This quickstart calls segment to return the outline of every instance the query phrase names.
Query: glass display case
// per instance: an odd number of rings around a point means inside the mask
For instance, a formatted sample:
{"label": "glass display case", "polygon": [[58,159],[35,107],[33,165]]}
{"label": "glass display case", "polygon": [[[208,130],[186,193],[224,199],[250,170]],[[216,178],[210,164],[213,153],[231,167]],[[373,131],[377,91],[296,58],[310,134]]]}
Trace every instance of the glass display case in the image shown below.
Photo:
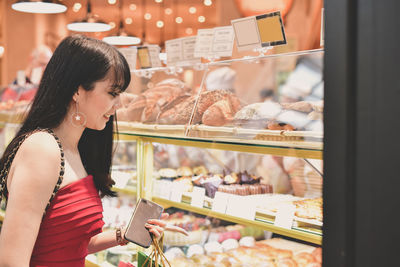
{"label": "glass display case", "polygon": [[[188,67],[166,67],[133,71],[133,89],[122,98],[123,107],[117,111],[118,131],[114,136],[117,143],[113,158],[112,177],[116,182],[113,188],[121,197],[115,200],[104,199],[104,216],[107,228],[124,225],[134,208],[135,200],[140,197],[150,199],[168,208],[175,208],[205,216],[209,219],[214,218],[305,242],[314,247],[322,244],[322,195],[323,175],[322,171],[323,125],[323,49],[283,54],[260,56],[199,64]],[[137,247],[131,246],[122,251],[114,249],[89,257],[90,261],[99,264],[105,260],[134,259]],[[3,125],[2,138],[6,141],[9,131]],[[10,125],[8,119],[2,122]]]}

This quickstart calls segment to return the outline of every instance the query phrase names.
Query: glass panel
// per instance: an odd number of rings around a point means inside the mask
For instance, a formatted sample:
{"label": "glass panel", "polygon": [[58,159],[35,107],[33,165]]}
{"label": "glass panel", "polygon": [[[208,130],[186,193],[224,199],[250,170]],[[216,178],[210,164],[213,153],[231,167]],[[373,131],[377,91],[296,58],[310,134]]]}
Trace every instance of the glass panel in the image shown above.
{"label": "glass panel", "polygon": [[134,87],[122,98],[124,106],[118,110],[118,114],[119,126],[121,130],[132,130],[137,133],[162,135],[182,137],[185,135],[185,125],[188,125],[189,120],[197,95],[202,79],[204,71],[192,68],[173,67],[175,68],[162,68],[134,71],[132,77]]}
{"label": "glass panel", "polygon": [[319,50],[299,53],[251,58],[244,60],[231,60],[224,64],[218,62],[210,64],[200,96],[193,114],[188,136],[193,137],[227,141],[244,140],[248,143],[283,145],[289,147],[299,145],[304,148],[314,148],[322,145],[323,131],[322,113],[323,109],[323,52]]}
{"label": "glass panel", "polygon": [[[288,204],[294,208],[290,231],[285,235],[316,243],[320,242],[322,234],[322,160],[308,159],[260,154],[214,149],[209,149],[153,143],[154,151],[153,196],[157,199],[170,205],[201,213],[201,214],[237,222],[244,219],[246,223],[280,234],[283,226],[277,224],[277,217]],[[199,198],[203,199],[201,205],[195,204]],[[203,189],[205,196],[200,196]],[[225,203],[221,196],[226,196]]]}

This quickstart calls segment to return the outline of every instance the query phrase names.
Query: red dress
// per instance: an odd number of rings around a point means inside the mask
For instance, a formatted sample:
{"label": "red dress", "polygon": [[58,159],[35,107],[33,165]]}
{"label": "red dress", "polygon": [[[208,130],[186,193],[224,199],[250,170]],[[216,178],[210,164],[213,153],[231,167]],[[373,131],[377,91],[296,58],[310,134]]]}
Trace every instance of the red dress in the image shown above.
{"label": "red dress", "polygon": [[84,267],[85,263],[85,258],[88,253],[87,247],[91,237],[101,232],[104,224],[102,214],[103,210],[101,201],[93,180],[93,176],[89,175],[62,188],[57,192],[41,224],[37,239],[32,254],[30,265],[32,267]]}

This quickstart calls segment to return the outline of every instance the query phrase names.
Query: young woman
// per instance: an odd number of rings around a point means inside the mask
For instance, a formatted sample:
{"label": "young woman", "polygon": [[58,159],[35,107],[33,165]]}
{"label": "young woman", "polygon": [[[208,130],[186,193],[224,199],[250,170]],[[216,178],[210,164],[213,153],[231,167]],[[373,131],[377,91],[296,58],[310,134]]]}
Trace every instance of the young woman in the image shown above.
{"label": "young woman", "polygon": [[[102,209],[100,196],[116,196],[111,189],[113,182],[110,176],[112,154],[114,115],[116,110],[120,105],[120,95],[130,84],[130,71],[126,60],[115,48],[101,41],[77,35],[65,38],[56,49],[44,72],[40,85],[29,112],[18,133],[9,145],[0,161],[0,189],[8,200],[7,209],[0,236],[0,266],[54,266],[83,267],[86,255],[100,250],[127,243],[123,238],[124,230],[102,232]],[[150,220],[146,226],[150,232],[159,237],[167,224],[160,220]]]}

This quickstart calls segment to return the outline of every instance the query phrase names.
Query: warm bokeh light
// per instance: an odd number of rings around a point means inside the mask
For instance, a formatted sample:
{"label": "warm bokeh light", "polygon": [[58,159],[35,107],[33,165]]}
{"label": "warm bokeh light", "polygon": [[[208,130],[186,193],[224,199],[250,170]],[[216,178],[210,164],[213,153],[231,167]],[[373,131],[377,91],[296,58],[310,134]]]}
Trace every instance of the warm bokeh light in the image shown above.
{"label": "warm bokeh light", "polygon": [[162,28],[164,26],[164,22],[160,20],[158,21],[157,21],[156,25],[158,28]]}
{"label": "warm bokeh light", "polygon": [[149,13],[146,13],[144,16],[144,17],[146,20],[150,20],[152,17],[153,16]]}
{"label": "warm bokeh light", "polygon": [[0,59],[3,55],[4,53],[4,49],[5,50],[3,46],[0,46]]}
{"label": "warm bokeh light", "polygon": [[211,6],[212,5],[212,1],[210,0],[204,0],[204,5],[207,6]]}
{"label": "warm bokeh light", "polygon": [[75,3],[73,6],[73,11],[76,12],[77,12],[81,9],[82,5],[79,3]]}
{"label": "warm bokeh light", "polygon": [[180,24],[180,23],[184,22],[183,21],[182,17],[176,17],[175,22],[176,20],[176,23]]}
{"label": "warm bokeh light", "polygon": [[125,19],[125,23],[129,25],[130,23],[131,25],[133,21],[132,18],[128,17]]}
{"label": "warm bokeh light", "polygon": [[134,4],[130,4],[129,7],[129,9],[133,11],[137,9],[137,6]]}
{"label": "warm bokeh light", "polygon": [[166,8],[165,11],[166,16],[167,15],[171,15],[173,11],[171,8]]}
{"label": "warm bokeh light", "polygon": [[198,21],[202,23],[205,22],[205,17],[203,16],[199,16],[198,19]]}
{"label": "warm bokeh light", "polygon": [[186,28],[185,32],[188,36],[189,35],[193,34],[193,29],[191,28]]}
{"label": "warm bokeh light", "polygon": [[116,3],[116,0],[108,0],[108,3],[112,5]]}
{"label": "warm bokeh light", "polygon": [[164,0],[155,0],[156,3],[160,3]]}
{"label": "warm bokeh light", "polygon": [[194,14],[196,13],[197,9],[194,7],[190,7],[189,9],[189,13]]}
{"label": "warm bokeh light", "polygon": [[109,22],[109,26],[110,25],[112,29],[115,28],[116,25],[115,22]]}

